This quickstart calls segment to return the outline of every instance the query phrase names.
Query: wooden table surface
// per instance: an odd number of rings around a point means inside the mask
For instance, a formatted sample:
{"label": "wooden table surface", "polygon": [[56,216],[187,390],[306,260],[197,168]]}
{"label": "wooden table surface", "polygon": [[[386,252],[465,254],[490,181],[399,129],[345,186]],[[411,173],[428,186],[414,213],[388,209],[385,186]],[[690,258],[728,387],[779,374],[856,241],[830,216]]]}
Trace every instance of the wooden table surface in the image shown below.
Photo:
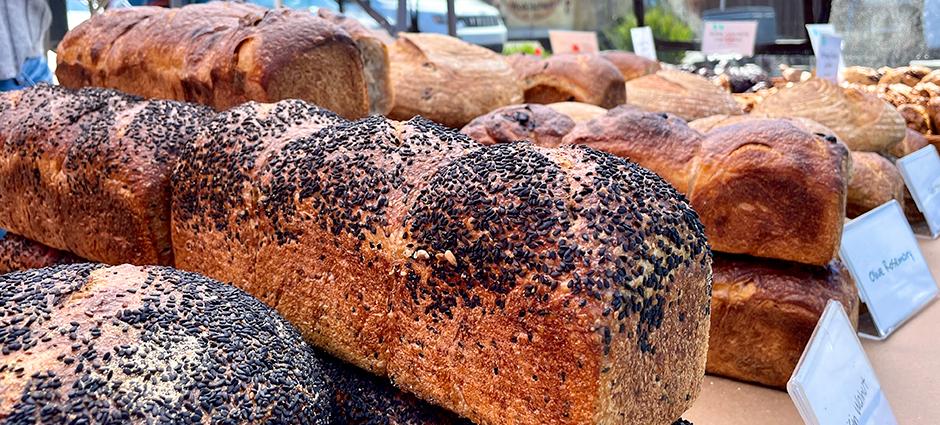
{"label": "wooden table surface", "polygon": [[[900,328],[885,341],[861,340],[899,424],[940,424],[940,302],[935,302]],[[683,417],[698,425],[781,425],[802,424],[801,420],[788,394],[784,391],[769,389],[718,377],[706,376],[701,394],[694,405]],[[940,275],[940,240],[920,240],[920,246],[936,281]]]}

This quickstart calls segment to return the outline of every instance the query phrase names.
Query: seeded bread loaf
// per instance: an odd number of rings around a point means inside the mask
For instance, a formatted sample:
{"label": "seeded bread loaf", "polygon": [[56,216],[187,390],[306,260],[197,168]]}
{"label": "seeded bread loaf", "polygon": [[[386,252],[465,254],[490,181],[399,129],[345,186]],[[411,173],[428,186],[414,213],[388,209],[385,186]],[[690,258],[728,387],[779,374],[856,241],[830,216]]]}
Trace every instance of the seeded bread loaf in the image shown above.
{"label": "seeded bread loaf", "polygon": [[389,47],[391,63],[391,78],[395,95],[395,104],[388,117],[400,120],[406,120],[419,115],[450,127],[459,129],[474,118],[500,107],[523,102],[523,85],[503,56],[484,48],[446,35],[425,33],[400,33],[396,42]]}
{"label": "seeded bread loaf", "polygon": [[70,253],[49,247],[15,234],[4,232],[0,237],[0,274],[7,273],[14,271],[46,267],[54,265],[81,262],[82,260]]}
{"label": "seeded bread loaf", "polygon": [[536,104],[524,104],[503,107],[476,118],[460,131],[480,143],[487,145],[524,140],[531,141],[539,146],[556,147],[561,144],[563,137],[575,126],[575,122],[567,116],[547,106]]}
{"label": "seeded bread loaf", "polygon": [[784,389],[829,299],[834,299],[842,303],[853,323],[857,322],[859,302],[856,287],[847,270],[837,260],[824,267],[717,254],[714,263],[714,271],[711,324],[707,369],[708,373]]}
{"label": "seeded bread loaf", "polygon": [[708,320],[710,253],[695,213],[670,186],[651,173],[618,158],[581,147],[545,149],[524,142],[485,147],[422,118],[399,123],[378,117],[289,134],[276,129],[291,126],[266,108],[248,104],[219,115],[208,127],[214,136],[199,140],[174,173],[173,230],[178,266],[232,282],[272,306],[299,328],[308,341],[354,364],[391,379],[402,388],[482,424],[611,423],[660,424],[674,421],[695,399],[703,376]]}
{"label": "seeded bread loaf", "polygon": [[546,104],[573,101],[591,104],[607,108],[611,108],[626,102],[626,94],[623,77],[616,66],[597,55],[581,54],[558,54],[542,60],[515,60],[511,62],[516,72],[523,82],[525,89],[525,101],[529,103]]}
{"label": "seeded bread loaf", "polygon": [[809,132],[803,123],[787,120],[751,119],[714,129],[704,136],[689,128],[684,121],[669,114],[653,114],[626,106],[610,110],[605,116],[579,124],[565,137],[564,143],[585,145],[626,157],[654,171],[687,196],[705,225],[711,247],[716,251],[754,255],[820,265],[828,264],[835,256],[841,237],[848,177],[848,150],[834,136]]}
{"label": "seeded bread loaf", "polygon": [[0,227],[50,247],[71,252],[83,258],[111,264],[173,264],[169,230],[170,174],[177,161],[179,146],[190,143],[212,112],[208,108],[166,100],[146,101],[110,90],[91,88],[74,91],[56,86],[40,85],[28,89],[0,94]]}
{"label": "seeded bread loaf", "polygon": [[905,185],[902,175],[894,163],[877,153],[871,152],[851,152],[852,164],[847,194],[846,217],[854,218],[893,199],[897,200],[903,208],[905,201]]}
{"label": "seeded bread loaf", "polygon": [[0,275],[0,351],[0,422],[13,424],[58,423],[236,423],[332,424],[337,423],[444,424],[463,423],[454,416],[399,392],[388,384],[317,352],[303,342],[295,329],[271,310],[242,291],[198,275],[162,267],[106,266],[90,264],[75,264]]}
{"label": "seeded bread loaf", "polygon": [[61,85],[73,88],[88,86],[109,87],[150,98],[183,100],[208,105],[218,110],[223,110],[250,100],[268,102],[294,98],[309,101],[351,118],[366,116],[370,109],[366,78],[359,50],[349,34],[335,25],[308,12],[285,9],[269,10],[259,6],[229,2],[212,2],[170,9],[154,7],[141,7],[114,9],[88,20],[67,33],[58,47],[56,74]]}

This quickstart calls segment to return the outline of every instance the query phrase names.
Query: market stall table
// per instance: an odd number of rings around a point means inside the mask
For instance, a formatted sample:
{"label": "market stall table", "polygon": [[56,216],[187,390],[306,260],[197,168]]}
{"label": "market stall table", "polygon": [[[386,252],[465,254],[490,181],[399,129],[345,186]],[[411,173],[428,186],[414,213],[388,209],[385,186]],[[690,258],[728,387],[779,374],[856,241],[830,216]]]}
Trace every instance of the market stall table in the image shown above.
{"label": "market stall table", "polygon": [[[861,340],[877,375],[899,424],[936,423],[940,420],[940,363],[940,303],[934,302],[885,341]],[[789,396],[786,392],[707,375],[702,392],[695,404],[684,417],[697,424],[748,425],[759,423],[766,425],[798,424],[802,423],[798,413]],[[936,281],[940,275],[940,240],[920,240],[920,246]]]}

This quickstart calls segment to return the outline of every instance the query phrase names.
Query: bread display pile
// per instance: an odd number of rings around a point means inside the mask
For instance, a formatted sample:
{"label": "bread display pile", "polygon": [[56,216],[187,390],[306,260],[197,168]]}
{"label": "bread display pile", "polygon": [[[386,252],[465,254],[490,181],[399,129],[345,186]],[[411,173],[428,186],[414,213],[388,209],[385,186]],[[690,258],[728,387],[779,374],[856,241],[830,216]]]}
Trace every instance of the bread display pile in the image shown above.
{"label": "bread display pile", "polygon": [[547,104],[561,102],[580,102],[599,106],[605,108],[611,108],[626,102],[625,79],[618,67],[600,55],[592,54],[558,54],[545,59],[534,59],[530,56],[518,57],[510,62],[524,84],[526,103]]}

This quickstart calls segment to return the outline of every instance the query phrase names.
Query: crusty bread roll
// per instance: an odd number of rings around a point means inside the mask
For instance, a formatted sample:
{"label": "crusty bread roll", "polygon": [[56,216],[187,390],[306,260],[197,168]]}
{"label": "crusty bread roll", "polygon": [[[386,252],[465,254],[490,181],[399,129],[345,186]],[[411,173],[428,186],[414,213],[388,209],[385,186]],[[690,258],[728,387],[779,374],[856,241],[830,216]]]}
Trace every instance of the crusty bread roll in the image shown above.
{"label": "crusty bread roll", "polygon": [[932,131],[929,115],[926,107],[918,104],[904,104],[897,107],[897,110],[905,121],[908,128],[923,134],[930,134]]}
{"label": "crusty bread roll", "polygon": [[575,121],[563,114],[547,106],[536,104],[521,104],[500,108],[476,118],[460,131],[480,143],[487,145],[525,140],[531,141],[539,146],[556,147],[561,144],[563,138],[575,125]]}
{"label": "crusty bread roll", "polygon": [[559,102],[546,105],[554,110],[563,114],[569,117],[577,123],[594,119],[607,113],[607,109],[594,105],[578,102]]}
{"label": "crusty bread roll", "polygon": [[[400,123],[377,117],[315,129],[299,129],[291,114],[278,113],[277,105],[248,104],[219,115],[174,174],[173,237],[177,266],[234,283],[274,307],[298,328],[309,341],[344,359],[392,380],[404,389],[482,424],[615,423],[626,417],[636,424],[667,424],[687,409],[696,396],[703,376],[707,334],[709,254],[699,219],[680,195],[653,174],[621,159],[582,147],[540,148],[524,142],[485,147],[422,118]],[[248,134],[239,126],[258,129]]]}
{"label": "crusty bread roll", "polygon": [[904,66],[906,67],[890,68],[886,68],[878,83],[879,85],[904,84],[911,87],[915,86],[923,78],[931,72],[930,68],[919,66]]}
{"label": "crusty bread roll", "polygon": [[666,69],[653,74],[626,81],[627,103],[650,112],[666,112],[674,114],[686,120],[692,120],[718,114],[738,115],[743,114],[743,109],[732,97],[730,93],[719,88],[703,77],[683,71]]}
{"label": "crusty bread roll", "polygon": [[775,117],[798,117],[809,118],[833,130],[851,150],[879,152],[902,139],[905,131],[905,121],[894,107],[872,95],[866,94],[851,88],[844,88],[824,79],[815,78],[780,90],[766,98],[754,107],[752,113]]}
{"label": "crusty bread roll", "polygon": [[369,96],[370,114],[386,115],[390,112],[394,104],[394,98],[389,71],[390,64],[387,46],[375,33],[364,26],[358,20],[350,18],[344,15],[335,13],[328,8],[319,8],[317,12],[318,16],[335,24],[351,35],[358,48],[365,72],[364,74]]}
{"label": "crusty bread roll", "polygon": [[748,119],[715,128],[703,137],[679,119],[668,114],[646,113],[631,107],[619,107],[603,117],[577,125],[564,139],[564,143],[582,144],[622,156],[654,171],[687,196],[704,223],[713,250],[822,265],[832,260],[838,248],[845,211],[848,158],[847,150],[835,137],[809,132],[802,122],[770,119]]}
{"label": "crusty bread roll", "polygon": [[108,87],[151,98],[183,100],[208,105],[218,110],[223,110],[250,100],[268,102],[294,98],[306,100],[350,118],[366,116],[370,110],[363,65],[357,47],[348,33],[334,25],[308,12],[285,9],[270,10],[259,6],[229,2],[213,2],[171,9],[147,7],[113,9],[92,18],[67,33],[58,47],[56,74],[61,85],[73,88],[88,86]]}
{"label": "crusty bread roll", "polygon": [[860,66],[850,66],[842,70],[842,80],[850,84],[871,85],[877,85],[881,76],[878,71],[872,68]]}
{"label": "crusty bread roll", "polygon": [[919,150],[929,145],[927,138],[921,133],[909,128],[906,131],[906,137],[899,142],[887,148],[886,153],[896,158],[901,158]]}
{"label": "crusty bread roll", "polygon": [[112,264],[128,263],[169,265],[173,263],[169,228],[170,174],[177,161],[179,148],[192,140],[212,113],[207,108],[166,100],[146,101],[110,90],[91,88],[74,91],[56,86],[40,85],[28,89],[0,94],[0,227],[53,248],[68,251],[86,259]]}
{"label": "crusty bread roll", "polygon": [[610,62],[618,68],[625,81],[628,81],[646,75],[653,74],[661,69],[660,63],[654,60],[648,59],[630,52],[613,50],[599,52],[600,57]]}
{"label": "crusty bread roll", "polygon": [[8,232],[4,232],[0,237],[0,274],[8,273],[14,271],[40,268],[60,264],[82,262],[82,259],[70,253],[52,248]]}
{"label": "crusty bread roll", "polygon": [[853,324],[857,323],[859,302],[856,287],[847,270],[837,260],[823,267],[721,254],[716,254],[714,264],[711,325],[707,368],[708,373],[784,389],[830,298],[842,303]]}
{"label": "crusty bread roll", "polygon": [[846,217],[854,218],[895,198],[903,206],[905,202],[904,197],[905,183],[897,167],[889,160],[877,153],[869,152],[851,152],[852,163],[847,194]]}
{"label": "crusty bread roll", "polygon": [[418,115],[453,128],[461,128],[474,118],[500,107],[523,102],[523,86],[513,70],[502,56],[487,49],[445,35],[424,33],[418,34],[402,33],[390,47],[391,75],[395,97],[395,105],[389,115],[393,119],[406,120]]}
{"label": "crusty bread roll", "polygon": [[766,119],[774,119],[787,121],[805,131],[812,133],[818,133],[824,137],[833,137],[839,139],[832,130],[817,122],[810,119],[798,117],[793,117],[771,118],[767,116],[758,114],[748,114],[744,115],[715,115],[695,120],[688,123],[688,127],[705,134],[715,129],[747,121]]}
{"label": "crusty bread roll", "polygon": [[239,290],[204,277],[167,268],[76,264],[0,275],[0,315],[4,322],[0,345],[0,422],[15,424],[50,423],[246,423],[321,424],[340,423],[458,424],[457,418],[396,391],[388,384],[319,354],[304,343],[295,329],[265,306]]}
{"label": "crusty bread roll", "polygon": [[597,55],[585,54],[558,54],[542,60],[515,60],[511,63],[525,85],[525,102],[530,103],[547,104],[561,102],[575,101],[610,108],[625,103],[624,78],[613,64]]}

